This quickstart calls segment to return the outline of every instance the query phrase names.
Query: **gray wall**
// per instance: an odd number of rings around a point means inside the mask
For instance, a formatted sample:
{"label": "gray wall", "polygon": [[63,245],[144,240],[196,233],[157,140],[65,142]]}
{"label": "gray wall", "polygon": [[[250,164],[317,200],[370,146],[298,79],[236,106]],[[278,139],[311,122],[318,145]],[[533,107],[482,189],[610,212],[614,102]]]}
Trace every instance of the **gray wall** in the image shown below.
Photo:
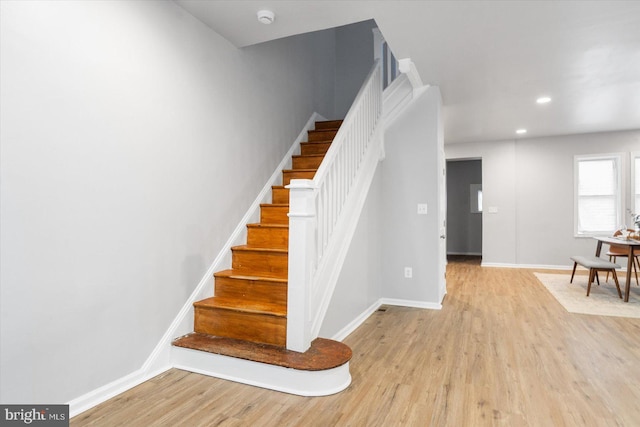
{"label": "gray wall", "polygon": [[[446,159],[483,158],[483,191],[485,212],[483,216],[483,264],[493,265],[556,266],[570,266],[569,256],[577,254],[592,254],[595,250],[594,239],[573,237],[573,214],[573,166],[574,156],[579,154],[624,153],[624,176],[628,190],[629,152],[640,150],[640,131],[630,131],[535,138],[510,141],[446,145]],[[630,206],[629,191],[625,190],[626,206]],[[499,211],[493,214],[488,212],[489,207],[496,207]]]}
{"label": "gray wall", "polygon": [[374,21],[371,20],[336,28],[336,79],[335,108],[336,118],[344,118],[373,64],[374,59],[373,44],[373,30],[376,26]]}
{"label": "gray wall", "polygon": [[124,376],[140,368],[312,113],[333,117],[335,85],[335,31],[324,31],[239,50],[171,2],[58,1],[54,2],[0,2],[1,190],[0,402],[6,403],[63,403]]}
{"label": "gray wall", "polygon": [[447,168],[447,254],[470,255],[482,255],[482,213],[471,213],[470,184],[482,184],[482,160],[465,160],[463,161],[447,161]]}

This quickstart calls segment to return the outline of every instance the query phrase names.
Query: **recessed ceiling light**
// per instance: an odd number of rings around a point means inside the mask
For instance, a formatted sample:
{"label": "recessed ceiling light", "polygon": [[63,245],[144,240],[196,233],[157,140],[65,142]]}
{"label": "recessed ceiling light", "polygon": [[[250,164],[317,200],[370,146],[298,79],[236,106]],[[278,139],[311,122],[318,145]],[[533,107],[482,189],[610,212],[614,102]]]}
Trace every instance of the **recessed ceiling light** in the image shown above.
{"label": "recessed ceiling light", "polygon": [[523,134],[527,133],[527,130],[525,129],[517,129],[516,132],[518,134]]}
{"label": "recessed ceiling light", "polygon": [[262,23],[267,25],[273,23],[275,16],[274,12],[273,12],[269,10],[261,10],[257,12],[257,17],[258,21]]}
{"label": "recessed ceiling light", "polygon": [[550,102],[551,100],[551,98],[546,96],[542,97],[540,97],[535,101],[539,104],[545,104]]}

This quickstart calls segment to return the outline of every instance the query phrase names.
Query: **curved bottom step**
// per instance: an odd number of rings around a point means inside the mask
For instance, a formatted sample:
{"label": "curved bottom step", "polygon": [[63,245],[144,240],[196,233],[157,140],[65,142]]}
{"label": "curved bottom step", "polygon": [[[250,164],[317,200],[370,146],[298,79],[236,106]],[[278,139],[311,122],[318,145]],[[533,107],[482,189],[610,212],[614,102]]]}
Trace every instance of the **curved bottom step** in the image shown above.
{"label": "curved bottom step", "polygon": [[172,349],[172,365],[176,368],[259,387],[302,396],[323,396],[337,393],[347,388],[351,382],[349,367],[351,351],[345,344],[320,338],[314,340],[310,349],[304,353],[299,353],[273,346],[199,334],[189,334],[174,341]]}

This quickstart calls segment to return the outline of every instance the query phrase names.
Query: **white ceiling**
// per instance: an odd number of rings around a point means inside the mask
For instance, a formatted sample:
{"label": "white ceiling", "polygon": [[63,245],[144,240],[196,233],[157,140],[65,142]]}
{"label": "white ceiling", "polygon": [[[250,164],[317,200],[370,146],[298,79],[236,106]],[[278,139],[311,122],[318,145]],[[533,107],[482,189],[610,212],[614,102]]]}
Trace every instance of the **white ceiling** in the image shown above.
{"label": "white ceiling", "polygon": [[[412,58],[424,83],[439,86],[443,95],[446,143],[516,139],[516,128],[528,128],[527,137],[635,129],[640,129],[640,1],[270,1],[226,1],[174,0],[180,5],[235,45],[241,47],[292,35],[374,19],[397,58]],[[256,12],[261,9],[271,9],[277,16],[273,25],[263,25],[256,20]],[[537,105],[535,99],[543,95],[552,96],[552,103]]]}

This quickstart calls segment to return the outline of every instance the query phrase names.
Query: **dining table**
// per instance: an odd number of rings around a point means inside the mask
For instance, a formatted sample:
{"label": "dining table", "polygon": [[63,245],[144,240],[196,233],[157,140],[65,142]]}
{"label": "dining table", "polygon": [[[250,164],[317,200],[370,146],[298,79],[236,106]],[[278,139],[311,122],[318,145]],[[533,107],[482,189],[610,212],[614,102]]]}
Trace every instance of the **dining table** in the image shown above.
{"label": "dining table", "polygon": [[623,246],[627,248],[627,268],[624,295],[624,302],[628,302],[629,298],[631,278],[634,262],[635,264],[635,256],[640,253],[640,240],[626,238],[624,237],[616,237],[596,236],[597,244],[595,256],[600,257],[602,247],[603,243],[611,245]]}

